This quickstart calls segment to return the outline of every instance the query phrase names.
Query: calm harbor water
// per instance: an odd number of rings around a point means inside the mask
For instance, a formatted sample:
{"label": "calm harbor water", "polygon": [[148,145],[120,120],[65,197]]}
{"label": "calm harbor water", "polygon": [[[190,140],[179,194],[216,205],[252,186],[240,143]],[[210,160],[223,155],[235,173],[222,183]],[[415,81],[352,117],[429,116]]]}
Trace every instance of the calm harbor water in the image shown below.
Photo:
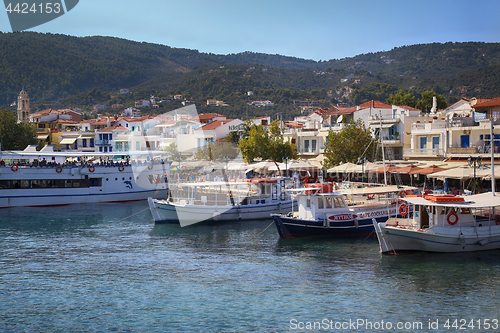
{"label": "calm harbor water", "polygon": [[[146,202],[121,204],[76,205],[61,207],[4,209],[0,213],[0,332],[90,332],[94,331],[167,332],[239,332],[322,331],[398,331],[398,324],[405,331],[432,332],[457,330],[452,325],[455,319],[467,321],[466,331],[499,331],[500,328],[484,330],[485,319],[500,319],[500,251],[464,254],[415,254],[392,256],[380,256],[376,237],[349,239],[319,239],[315,238],[280,240],[274,225],[262,232],[272,221],[240,222],[182,228],[176,225],[154,225]],[[444,326],[449,318],[450,329]]]}

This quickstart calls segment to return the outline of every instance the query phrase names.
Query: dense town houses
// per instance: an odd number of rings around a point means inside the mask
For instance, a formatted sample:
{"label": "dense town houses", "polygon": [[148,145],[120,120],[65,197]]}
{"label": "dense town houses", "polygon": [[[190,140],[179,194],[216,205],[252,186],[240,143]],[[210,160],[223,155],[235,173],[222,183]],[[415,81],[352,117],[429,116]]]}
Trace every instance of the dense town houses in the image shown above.
{"label": "dense town houses", "polygon": [[[455,160],[466,159],[470,156],[488,158],[492,149],[495,154],[500,154],[500,98],[490,99],[463,98],[442,110],[433,109],[430,113],[424,113],[420,110],[402,105],[392,105],[373,100],[354,107],[333,107],[328,109],[316,108],[310,114],[297,117],[292,121],[280,121],[284,134],[284,139],[296,145],[299,157],[303,159],[322,159],[329,131],[342,131],[349,122],[361,120],[366,127],[371,129],[374,136],[381,138],[385,148],[387,157],[394,160]],[[131,112],[126,116],[102,117],[83,121],[80,112],[68,109],[62,110],[49,109],[30,113],[28,95],[23,88],[18,99],[18,121],[31,122],[37,130],[37,138],[49,145],[54,151],[117,152],[162,150],[173,144],[185,155],[191,155],[201,148],[224,138],[232,132],[243,133],[246,123],[239,119],[230,119],[219,113],[197,114],[194,104],[162,115],[137,117]],[[268,126],[273,120],[270,115],[247,120],[249,124]]]}

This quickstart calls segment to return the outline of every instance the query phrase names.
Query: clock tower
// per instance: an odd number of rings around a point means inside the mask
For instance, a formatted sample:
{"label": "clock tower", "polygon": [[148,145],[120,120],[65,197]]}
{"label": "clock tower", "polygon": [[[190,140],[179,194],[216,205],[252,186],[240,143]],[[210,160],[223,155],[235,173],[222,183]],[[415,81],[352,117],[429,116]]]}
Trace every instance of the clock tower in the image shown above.
{"label": "clock tower", "polygon": [[30,101],[27,93],[23,88],[18,97],[17,106],[17,110],[18,122],[29,122],[30,108]]}

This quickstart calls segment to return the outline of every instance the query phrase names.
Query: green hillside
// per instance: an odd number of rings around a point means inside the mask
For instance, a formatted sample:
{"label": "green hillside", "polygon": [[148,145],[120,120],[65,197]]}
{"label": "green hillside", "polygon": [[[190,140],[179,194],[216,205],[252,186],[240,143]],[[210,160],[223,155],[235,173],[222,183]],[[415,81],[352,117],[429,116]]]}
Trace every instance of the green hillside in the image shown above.
{"label": "green hillside", "polygon": [[[196,50],[180,49],[157,44],[143,43],[108,37],[77,37],[29,32],[14,33],[0,33],[0,104],[7,105],[14,101],[23,85],[36,105],[51,105],[55,103],[76,107],[99,103],[123,102],[129,106],[135,99],[179,93],[191,96],[203,110],[207,98],[221,98],[231,106],[229,112],[239,113],[246,108],[246,92],[250,90],[258,92],[256,99],[267,98],[277,102],[275,109],[260,112],[288,112],[296,99],[320,99],[324,105],[338,101],[328,92],[348,86],[355,90],[363,90],[350,102],[357,103],[373,95],[382,98],[400,87],[417,95],[427,89],[432,89],[444,95],[451,101],[465,92],[468,96],[496,97],[500,96],[499,70],[500,66],[500,43],[483,43],[479,42],[411,45],[395,48],[390,51],[364,54],[349,58],[317,62],[298,58],[250,52],[222,55],[201,53]],[[115,95],[119,88],[129,88],[135,93],[124,99]],[[388,85],[389,89],[384,88],[382,92],[364,93],[375,84]],[[78,101],[78,105],[67,105]]]}

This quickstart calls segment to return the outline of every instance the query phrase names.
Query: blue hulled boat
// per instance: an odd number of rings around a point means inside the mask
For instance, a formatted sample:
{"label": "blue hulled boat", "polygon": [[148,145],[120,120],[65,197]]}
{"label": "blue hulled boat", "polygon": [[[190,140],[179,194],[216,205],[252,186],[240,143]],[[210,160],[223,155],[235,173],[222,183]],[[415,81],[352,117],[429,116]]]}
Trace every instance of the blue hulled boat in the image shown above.
{"label": "blue hulled boat", "polygon": [[379,222],[384,222],[391,216],[406,216],[411,214],[410,207],[399,200],[401,195],[413,194],[416,189],[407,187],[403,188],[396,186],[386,186],[368,187],[349,189],[333,192],[329,184],[319,188],[307,188],[295,190],[293,196],[297,202],[298,210],[284,215],[277,214],[272,217],[281,238],[289,238],[305,236],[355,236],[368,235],[374,232],[373,219]]}

